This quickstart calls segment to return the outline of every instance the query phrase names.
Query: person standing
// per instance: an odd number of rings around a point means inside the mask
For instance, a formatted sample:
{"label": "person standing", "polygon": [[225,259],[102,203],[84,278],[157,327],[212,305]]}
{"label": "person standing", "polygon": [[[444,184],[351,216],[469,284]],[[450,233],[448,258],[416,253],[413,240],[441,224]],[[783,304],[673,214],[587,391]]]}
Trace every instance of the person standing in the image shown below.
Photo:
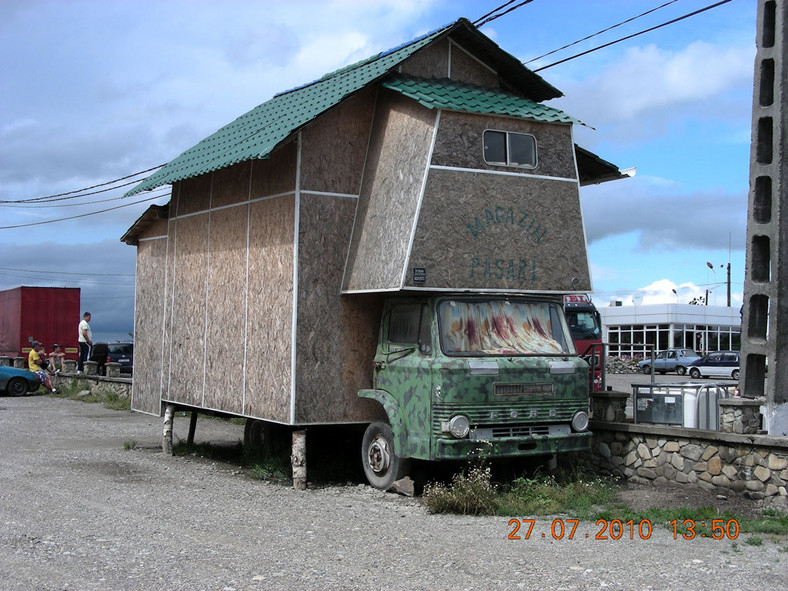
{"label": "person standing", "polygon": [[91,346],[92,348],[92,333],[89,323],[91,319],[91,314],[88,312],[84,312],[83,318],[78,327],[79,356],[77,373],[82,373],[84,370],[84,362],[88,360]]}
{"label": "person standing", "polygon": [[39,341],[33,341],[31,350],[28,357],[28,367],[29,371],[35,374],[39,382],[54,394],[57,392],[53,386],[49,375],[43,366],[45,365],[40,354],[45,350]]}

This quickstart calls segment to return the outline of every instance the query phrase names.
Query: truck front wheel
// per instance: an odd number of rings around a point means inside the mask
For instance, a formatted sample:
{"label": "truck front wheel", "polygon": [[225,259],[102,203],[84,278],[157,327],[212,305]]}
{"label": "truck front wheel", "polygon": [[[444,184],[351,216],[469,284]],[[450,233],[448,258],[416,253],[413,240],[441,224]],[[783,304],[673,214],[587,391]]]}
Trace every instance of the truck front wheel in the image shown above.
{"label": "truck front wheel", "polygon": [[394,450],[392,429],[387,423],[376,422],[369,425],[366,430],[362,442],[362,463],[365,474],[370,484],[376,488],[383,490],[391,488],[395,481],[406,476],[408,468],[408,461],[397,456]]}

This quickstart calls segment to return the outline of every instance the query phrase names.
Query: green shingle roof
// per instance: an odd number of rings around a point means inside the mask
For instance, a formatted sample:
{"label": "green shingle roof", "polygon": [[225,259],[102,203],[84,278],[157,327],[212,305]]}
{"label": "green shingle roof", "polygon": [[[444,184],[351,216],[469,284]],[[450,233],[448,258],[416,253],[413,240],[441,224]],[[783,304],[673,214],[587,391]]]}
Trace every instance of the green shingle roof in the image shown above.
{"label": "green shingle roof", "polygon": [[386,80],[381,85],[415,100],[429,109],[437,108],[483,114],[506,115],[546,122],[575,123],[582,124],[582,122],[557,109],[511,93],[462,83],[447,79],[437,80],[398,75]]}
{"label": "green shingle roof", "polygon": [[[440,38],[447,35],[464,46],[470,46],[480,57],[496,68],[501,75],[537,101],[560,97],[561,93],[500,48],[464,18],[456,22],[399,47],[326,75],[317,81],[278,95],[248,112],[201,141],[161,168],[127,193],[131,195],[204,174],[252,159],[267,158],[277,145],[308,123],[346,98],[385,76],[410,56]],[[439,100],[435,92],[421,87],[422,100],[437,104]],[[496,108],[502,108],[504,103],[514,106],[510,96],[508,100],[498,99]],[[448,94],[458,98],[473,93],[456,90]],[[539,116],[547,117],[547,111],[540,111]],[[486,104],[492,105],[494,99],[488,98]]]}

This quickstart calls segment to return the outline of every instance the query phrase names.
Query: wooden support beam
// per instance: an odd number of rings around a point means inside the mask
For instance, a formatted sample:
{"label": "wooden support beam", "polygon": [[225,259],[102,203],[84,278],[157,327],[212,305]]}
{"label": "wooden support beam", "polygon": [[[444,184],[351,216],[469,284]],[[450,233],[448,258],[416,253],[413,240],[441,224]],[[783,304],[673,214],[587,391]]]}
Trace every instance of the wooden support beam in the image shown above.
{"label": "wooden support beam", "polygon": [[306,447],[306,430],[297,430],[292,433],[291,461],[293,476],[293,486],[295,490],[305,490],[307,486]]}
{"label": "wooden support beam", "polygon": [[195,434],[198,415],[198,411],[195,410],[191,413],[189,429],[187,440],[187,445],[192,445],[194,442],[194,436]]}
{"label": "wooden support beam", "polygon": [[173,424],[175,409],[175,405],[171,404],[167,404],[165,408],[162,436],[162,451],[164,455],[173,455]]}

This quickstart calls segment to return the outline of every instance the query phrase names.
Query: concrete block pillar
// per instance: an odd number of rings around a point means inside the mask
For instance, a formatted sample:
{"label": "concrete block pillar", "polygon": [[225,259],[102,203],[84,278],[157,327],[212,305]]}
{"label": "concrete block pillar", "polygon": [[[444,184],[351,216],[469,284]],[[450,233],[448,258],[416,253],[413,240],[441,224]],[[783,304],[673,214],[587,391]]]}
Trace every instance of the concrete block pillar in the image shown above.
{"label": "concrete block pillar", "polygon": [[[788,89],[785,84],[788,73],[786,28],[788,24],[788,6],[781,0],[759,0],[756,37],[757,53],[755,61],[748,212],[742,341],[741,392],[745,398],[758,398],[765,395],[764,428],[771,435],[788,435],[788,245],[788,179],[785,154],[788,140],[785,117],[788,113]],[[765,378],[768,359],[768,379]]]}

